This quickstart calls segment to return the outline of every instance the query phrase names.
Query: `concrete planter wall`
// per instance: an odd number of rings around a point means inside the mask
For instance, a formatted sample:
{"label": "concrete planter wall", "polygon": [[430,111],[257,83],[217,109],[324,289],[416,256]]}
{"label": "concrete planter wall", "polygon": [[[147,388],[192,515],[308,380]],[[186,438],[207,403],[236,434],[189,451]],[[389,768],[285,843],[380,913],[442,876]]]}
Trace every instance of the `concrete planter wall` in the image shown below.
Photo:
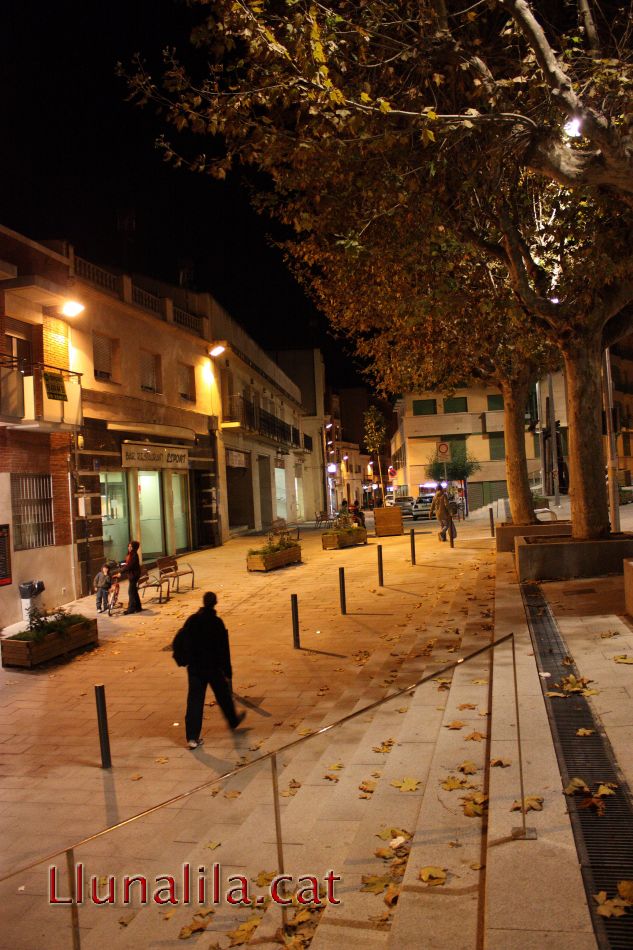
{"label": "concrete planter wall", "polygon": [[72,625],[64,634],[58,633],[53,633],[46,636],[40,642],[7,638],[0,641],[0,652],[3,666],[16,666],[30,668],[88,645],[98,644],[98,632],[96,619]]}
{"label": "concrete planter wall", "polygon": [[268,571],[301,562],[301,546],[297,544],[282,550],[268,554],[249,554],[247,557],[247,571]]}
{"label": "concrete planter wall", "polygon": [[514,537],[533,537],[566,536],[571,536],[571,521],[557,521],[555,522],[546,522],[523,526],[505,522],[500,523],[495,526],[496,532],[496,552],[514,552]]}
{"label": "concrete planter wall", "polygon": [[367,544],[367,530],[361,527],[336,529],[322,533],[322,546],[324,550],[342,548],[363,544]]}
{"label": "concrete planter wall", "polygon": [[617,534],[608,538],[589,541],[576,540],[565,537],[552,537],[548,539],[519,537],[515,538],[515,567],[520,581],[560,580],[599,576],[622,573],[623,559],[633,557],[633,534]]}

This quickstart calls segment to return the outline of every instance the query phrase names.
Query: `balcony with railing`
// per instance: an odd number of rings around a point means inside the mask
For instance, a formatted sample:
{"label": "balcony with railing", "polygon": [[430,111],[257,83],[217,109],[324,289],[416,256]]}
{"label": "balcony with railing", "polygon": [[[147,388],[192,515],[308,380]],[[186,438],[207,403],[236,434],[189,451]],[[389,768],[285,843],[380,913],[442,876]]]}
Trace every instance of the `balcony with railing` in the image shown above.
{"label": "balcony with railing", "polygon": [[235,394],[228,397],[223,406],[223,422],[239,426],[245,430],[265,437],[273,441],[295,447],[301,447],[301,434],[299,430],[280,419],[239,394]]}
{"label": "balcony with railing", "polygon": [[48,364],[30,362],[12,357],[0,356],[0,425],[17,426],[21,425],[48,430],[56,428],[66,429],[78,427],[82,424],[81,374]]}

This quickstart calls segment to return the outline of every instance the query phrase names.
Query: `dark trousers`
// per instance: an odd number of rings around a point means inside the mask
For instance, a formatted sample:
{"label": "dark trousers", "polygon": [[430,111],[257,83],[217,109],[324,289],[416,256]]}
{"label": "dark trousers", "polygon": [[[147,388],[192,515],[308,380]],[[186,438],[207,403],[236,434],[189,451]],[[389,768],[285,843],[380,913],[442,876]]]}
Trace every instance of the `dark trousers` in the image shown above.
{"label": "dark trousers", "polygon": [[109,589],[103,587],[97,589],[96,594],[96,608],[98,611],[102,609],[105,610],[107,607],[108,601]]}
{"label": "dark trousers", "polygon": [[142,608],[137,586],[138,582],[138,578],[134,578],[130,577],[128,584],[128,605],[127,610],[130,612],[138,612],[142,610]]}
{"label": "dark trousers", "polygon": [[187,706],[185,720],[187,741],[199,739],[202,726],[204,702],[208,684],[211,688],[216,700],[230,727],[235,728],[238,723],[237,715],[230,690],[228,681],[220,671],[199,671],[188,668],[188,687]]}

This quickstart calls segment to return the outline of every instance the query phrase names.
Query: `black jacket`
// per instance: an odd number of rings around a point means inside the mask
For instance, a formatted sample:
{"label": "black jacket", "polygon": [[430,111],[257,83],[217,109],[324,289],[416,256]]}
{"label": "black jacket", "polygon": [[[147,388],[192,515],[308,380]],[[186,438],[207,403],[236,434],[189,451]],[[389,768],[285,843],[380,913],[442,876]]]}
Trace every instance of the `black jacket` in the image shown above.
{"label": "black jacket", "polygon": [[228,632],[223,622],[217,615],[214,609],[203,607],[195,614],[188,618],[182,629],[186,642],[188,666],[194,671],[203,673],[220,670],[228,679],[232,679],[232,672]]}

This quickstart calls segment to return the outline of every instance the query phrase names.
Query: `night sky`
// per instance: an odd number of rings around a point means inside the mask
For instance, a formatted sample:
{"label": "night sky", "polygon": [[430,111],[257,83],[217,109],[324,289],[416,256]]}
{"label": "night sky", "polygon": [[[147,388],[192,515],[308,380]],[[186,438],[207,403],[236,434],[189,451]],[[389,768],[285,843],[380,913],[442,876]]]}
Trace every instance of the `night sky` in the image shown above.
{"label": "night sky", "polygon": [[[187,50],[190,25],[198,12],[174,0],[120,0],[46,3],[39,0],[5,0],[0,15],[0,75],[4,137],[0,157],[0,222],[34,239],[65,238],[74,244],[78,254],[98,263],[141,271],[177,283],[179,268],[193,265],[196,289],[209,290],[263,347],[320,346],[325,352],[330,382],[355,384],[341,344],[327,333],[327,324],[286,270],[281,254],[268,240],[274,226],[256,215],[237,179],[222,183],[165,165],[154,142],[162,127],[152,108],[140,109],[126,101],[126,84],[114,74],[117,61],[127,63],[138,50],[154,63],[164,45]],[[121,229],[120,222],[131,218],[136,222],[132,235]]]}

